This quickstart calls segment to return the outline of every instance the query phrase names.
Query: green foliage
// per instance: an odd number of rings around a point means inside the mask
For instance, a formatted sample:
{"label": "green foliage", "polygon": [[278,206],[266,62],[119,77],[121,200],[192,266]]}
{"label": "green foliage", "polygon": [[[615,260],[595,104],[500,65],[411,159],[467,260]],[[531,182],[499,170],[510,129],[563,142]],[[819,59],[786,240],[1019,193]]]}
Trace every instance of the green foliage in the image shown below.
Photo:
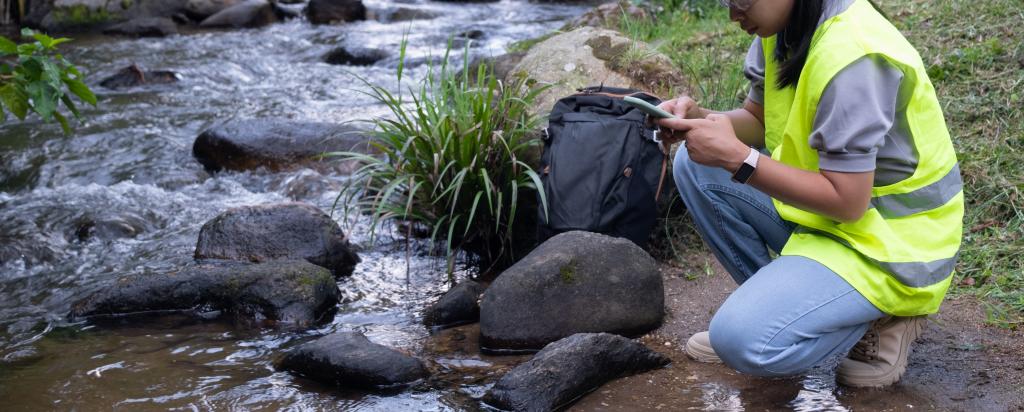
{"label": "green foliage", "polygon": [[0,122],[6,121],[8,111],[20,120],[24,120],[30,111],[36,113],[45,121],[57,120],[66,134],[71,132],[67,118],[58,110],[61,103],[77,118],[81,117],[78,109],[70,95],[74,95],[83,102],[96,106],[96,97],[84,82],[82,74],[56,50],[57,46],[71,40],[66,38],[53,38],[41,33],[36,33],[29,29],[23,29],[22,36],[33,38],[34,42],[18,44],[0,35],[0,58],[14,57],[13,62],[6,60],[0,61]]}
{"label": "green foliage", "polygon": [[[389,109],[391,117],[374,119],[375,135],[371,144],[384,156],[376,156],[354,153],[331,153],[361,163],[338,200],[372,216],[374,229],[382,220],[399,219],[429,228],[432,240],[444,241],[451,273],[455,249],[471,246],[492,263],[509,252],[513,231],[525,200],[534,199],[534,191],[542,185],[539,175],[522,159],[540,143],[527,134],[539,127],[539,117],[529,114],[534,98],[547,87],[537,87],[522,76],[507,82],[497,79],[486,65],[480,65],[474,74],[465,61],[460,70],[449,66],[450,47],[439,67],[432,66],[417,90],[410,86],[408,94],[393,94],[383,87],[362,80],[370,91],[366,93]],[[404,61],[406,42],[402,42],[400,61]],[[403,69],[400,64],[397,77],[400,85]]]}

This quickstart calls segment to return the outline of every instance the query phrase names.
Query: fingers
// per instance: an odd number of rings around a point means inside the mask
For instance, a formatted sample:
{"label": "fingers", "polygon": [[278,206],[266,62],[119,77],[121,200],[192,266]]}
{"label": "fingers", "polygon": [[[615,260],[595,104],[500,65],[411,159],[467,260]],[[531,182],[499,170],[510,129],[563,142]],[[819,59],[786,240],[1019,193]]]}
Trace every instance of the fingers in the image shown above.
{"label": "fingers", "polygon": [[675,101],[671,113],[677,117],[682,118],[687,118],[690,111],[696,106],[696,102],[691,98],[687,96],[679,96]]}
{"label": "fingers", "polygon": [[729,121],[729,120],[728,116],[718,113],[711,113],[706,116],[705,119],[716,123],[723,121]]}
{"label": "fingers", "polygon": [[659,126],[683,132],[688,131],[707,123],[709,121],[705,119],[687,119],[676,117],[678,118],[659,119],[655,121]]}

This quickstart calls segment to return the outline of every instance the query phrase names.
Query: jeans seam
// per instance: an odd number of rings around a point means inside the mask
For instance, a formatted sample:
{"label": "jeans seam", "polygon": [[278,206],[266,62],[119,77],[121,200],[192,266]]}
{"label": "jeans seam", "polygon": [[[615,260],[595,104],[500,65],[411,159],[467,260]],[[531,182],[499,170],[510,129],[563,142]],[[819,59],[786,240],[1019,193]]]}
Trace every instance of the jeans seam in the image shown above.
{"label": "jeans seam", "polygon": [[[804,312],[804,313],[790,321],[776,331],[766,342],[758,352],[758,358],[760,359],[765,350],[772,340],[774,340],[782,331],[809,314],[841,298],[846,296],[855,291],[855,289],[851,288],[850,289]],[[779,374],[780,372],[764,367],[765,370],[774,373]]]}

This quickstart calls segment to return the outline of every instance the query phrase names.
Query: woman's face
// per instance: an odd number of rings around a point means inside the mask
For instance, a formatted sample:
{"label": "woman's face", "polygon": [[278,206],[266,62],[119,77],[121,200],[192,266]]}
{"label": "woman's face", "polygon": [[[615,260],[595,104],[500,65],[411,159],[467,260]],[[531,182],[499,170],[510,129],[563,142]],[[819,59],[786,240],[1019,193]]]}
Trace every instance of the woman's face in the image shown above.
{"label": "woman's face", "polygon": [[751,34],[756,34],[761,37],[769,37],[778,33],[784,29],[788,22],[795,0],[753,0],[745,10],[735,7],[730,7],[730,18],[738,23],[742,29]]}

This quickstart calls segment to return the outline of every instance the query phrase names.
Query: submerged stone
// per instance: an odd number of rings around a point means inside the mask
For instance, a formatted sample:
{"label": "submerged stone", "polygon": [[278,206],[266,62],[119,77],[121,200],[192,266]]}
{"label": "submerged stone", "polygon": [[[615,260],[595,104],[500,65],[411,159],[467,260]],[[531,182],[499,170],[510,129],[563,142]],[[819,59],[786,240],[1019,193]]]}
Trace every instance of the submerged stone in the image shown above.
{"label": "submerged stone", "polygon": [[195,252],[195,259],[220,259],[259,262],[278,260],[302,259],[328,269],[337,277],[349,276],[360,260],[337,223],[321,210],[311,205],[299,203],[284,203],[232,208],[204,224],[200,232]]}
{"label": "submerged stone", "polygon": [[200,27],[209,28],[219,27],[238,28],[246,28],[261,27],[274,23],[278,21],[278,15],[271,3],[266,0],[245,0],[247,1],[232,5],[206,18],[200,23]]}
{"label": "submerged stone", "polygon": [[174,83],[178,81],[178,77],[176,73],[169,71],[146,71],[137,65],[133,64],[120,70],[115,74],[104,79],[100,82],[100,86],[110,89],[119,89],[154,84],[163,84]]}
{"label": "submerged stone", "polygon": [[606,332],[629,336],[639,335],[659,327],[664,314],[664,291],[662,278],[652,257],[628,240],[594,233],[574,231],[552,237],[500,275],[488,288],[481,301],[481,345],[488,351],[534,351],[553,341],[581,332]]}
{"label": "submerged stone", "polygon": [[380,389],[409,384],[429,376],[428,371],[419,360],[395,350],[369,341],[363,334],[355,332],[337,332],[304,344],[287,353],[276,365],[278,369],[292,372],[320,382],[349,388],[372,389]]}
{"label": "submerged stone", "polygon": [[68,317],[74,319],[177,312],[199,314],[219,311],[229,315],[241,323],[269,321],[291,326],[306,327],[328,320],[338,300],[339,292],[334,279],[326,269],[303,261],[288,260],[256,264],[233,262],[221,262],[198,264],[168,273],[126,276],[119,279],[112,285],[74,303]]}
{"label": "submerged stone", "polygon": [[334,49],[324,56],[324,62],[337,65],[370,66],[388,57],[388,52],[378,49],[358,49],[350,50],[344,47],[339,47]]}
{"label": "submerged stone", "polygon": [[548,345],[531,359],[508,372],[486,393],[484,400],[487,404],[504,410],[521,411],[547,411],[558,410],[604,384],[614,379],[662,367],[670,363],[670,359],[632,340],[616,335],[601,333],[586,333],[573,335]]}
{"label": "submerged stone", "polygon": [[478,299],[484,291],[484,287],[478,283],[470,280],[465,280],[452,288],[424,312],[424,323],[428,326],[447,327],[479,321],[479,308]]}
{"label": "submerged stone", "polygon": [[193,156],[207,171],[214,172],[225,170],[248,170],[264,167],[273,170],[281,170],[303,165],[326,165],[345,166],[340,162],[319,158],[323,153],[343,151],[364,153],[370,151],[368,132],[351,126],[326,123],[287,121],[270,119],[248,119],[223,122],[204,131],[196,138],[192,150]]}
{"label": "submerged stone", "polygon": [[367,10],[361,0],[310,0],[305,11],[307,17],[310,22],[314,24],[326,24],[340,22],[348,22],[365,20],[367,16]]}

